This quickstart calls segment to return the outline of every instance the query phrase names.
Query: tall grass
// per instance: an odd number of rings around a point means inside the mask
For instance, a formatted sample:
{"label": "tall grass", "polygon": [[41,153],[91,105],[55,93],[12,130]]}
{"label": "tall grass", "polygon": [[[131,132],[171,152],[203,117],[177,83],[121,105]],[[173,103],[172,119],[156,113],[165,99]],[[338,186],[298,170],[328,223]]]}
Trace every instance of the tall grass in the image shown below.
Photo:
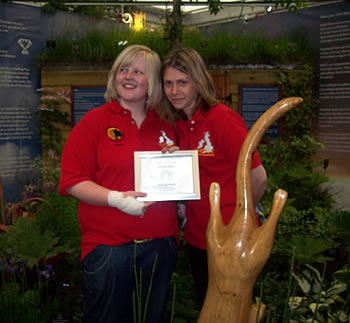
{"label": "tall grass", "polygon": [[[276,64],[301,63],[312,60],[312,52],[305,39],[305,33],[298,32],[291,37],[272,40],[259,35],[228,34],[220,31],[207,35],[197,30],[189,29],[184,29],[183,36],[183,46],[191,46],[200,53],[208,64]],[[65,62],[74,63],[97,63],[112,62],[116,57],[127,45],[136,44],[141,44],[149,47],[156,51],[162,57],[170,50],[173,45],[165,36],[162,28],[155,31],[143,30],[138,32],[131,30],[121,30],[116,28],[107,32],[92,28],[83,34],[77,35],[71,31],[63,32],[56,40],[56,47],[48,48],[39,58],[40,64]]]}

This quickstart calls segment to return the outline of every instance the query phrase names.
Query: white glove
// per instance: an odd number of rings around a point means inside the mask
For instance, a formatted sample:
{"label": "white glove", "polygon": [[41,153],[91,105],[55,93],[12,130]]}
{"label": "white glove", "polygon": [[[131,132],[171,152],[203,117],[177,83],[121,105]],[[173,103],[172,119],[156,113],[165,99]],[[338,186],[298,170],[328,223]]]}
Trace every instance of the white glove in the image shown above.
{"label": "white glove", "polygon": [[109,206],[117,208],[124,212],[132,215],[141,216],[144,214],[145,210],[144,202],[141,202],[137,201],[134,197],[128,196],[129,197],[124,197],[122,192],[116,191],[110,191],[108,195],[108,204]]}

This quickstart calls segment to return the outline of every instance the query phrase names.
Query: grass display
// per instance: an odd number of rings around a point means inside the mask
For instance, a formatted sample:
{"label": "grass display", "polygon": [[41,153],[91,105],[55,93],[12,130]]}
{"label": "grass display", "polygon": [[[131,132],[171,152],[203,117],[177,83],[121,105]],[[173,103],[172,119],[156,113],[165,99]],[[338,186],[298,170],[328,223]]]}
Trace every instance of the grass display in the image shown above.
{"label": "grass display", "polygon": [[[312,61],[312,51],[307,43],[304,32],[298,31],[291,37],[286,37],[275,40],[268,39],[257,35],[229,34],[222,32],[207,35],[194,29],[184,29],[183,36],[183,46],[190,46],[197,50],[208,64],[276,64],[303,63]],[[92,63],[97,64],[112,63],[125,46],[133,44],[144,44],[154,50],[162,57],[171,49],[173,43],[166,39],[165,33],[161,29],[154,31],[147,30],[136,32],[131,30],[123,31],[116,29],[109,32],[102,32],[95,29],[91,29],[80,36],[73,35],[70,31],[63,33],[56,39],[54,47],[47,48],[45,52],[37,59],[41,66],[52,63]]]}

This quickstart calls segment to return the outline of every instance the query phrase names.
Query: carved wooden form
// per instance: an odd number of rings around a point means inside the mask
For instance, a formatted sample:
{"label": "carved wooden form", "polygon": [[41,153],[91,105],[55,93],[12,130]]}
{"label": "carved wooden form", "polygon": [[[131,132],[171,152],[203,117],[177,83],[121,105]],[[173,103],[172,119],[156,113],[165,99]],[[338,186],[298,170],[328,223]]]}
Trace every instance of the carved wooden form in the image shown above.
{"label": "carved wooden form", "polygon": [[211,183],[210,196],[211,213],[207,229],[208,269],[209,278],[207,294],[197,323],[211,323],[215,322],[226,323],[243,323],[260,321],[265,308],[252,303],[252,296],[254,284],[270,255],[272,249],[275,231],[278,219],[287,199],[287,192],[280,189],[275,193],[270,215],[265,223],[258,228],[255,219],[255,210],[253,204],[250,175],[252,156],[258,145],[265,131],[278,119],[288,111],[302,102],[303,98],[291,97],[278,102],[262,115],[250,130],[242,147],[239,157],[236,176],[237,190],[236,209],[231,220],[226,226],[223,222],[220,210],[220,187],[218,183]]}

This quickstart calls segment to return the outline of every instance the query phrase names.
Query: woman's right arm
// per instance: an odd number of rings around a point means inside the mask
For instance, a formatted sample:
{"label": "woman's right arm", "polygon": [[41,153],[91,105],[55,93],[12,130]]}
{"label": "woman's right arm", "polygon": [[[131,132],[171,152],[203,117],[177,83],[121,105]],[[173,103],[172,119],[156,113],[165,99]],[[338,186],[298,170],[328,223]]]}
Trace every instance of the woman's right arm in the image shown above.
{"label": "woman's right arm", "polygon": [[[96,153],[97,154],[100,129],[95,125],[93,125],[91,120],[101,121],[101,112],[97,109],[91,111],[81,119],[79,123],[73,128],[67,140],[62,154],[61,167],[61,176],[59,190],[61,194],[73,196],[81,201],[91,205],[100,206],[113,207],[117,208],[126,213],[133,215],[142,215],[144,211],[151,203],[144,203],[136,200],[137,197],[143,197],[147,194],[131,191],[121,192],[107,188],[98,184],[92,180],[95,176],[97,165]],[[79,146],[79,151],[75,148]]]}
{"label": "woman's right arm", "polygon": [[66,192],[80,200],[88,204],[100,206],[108,206],[108,195],[110,190],[99,185],[91,181],[82,181],[67,189]]}

